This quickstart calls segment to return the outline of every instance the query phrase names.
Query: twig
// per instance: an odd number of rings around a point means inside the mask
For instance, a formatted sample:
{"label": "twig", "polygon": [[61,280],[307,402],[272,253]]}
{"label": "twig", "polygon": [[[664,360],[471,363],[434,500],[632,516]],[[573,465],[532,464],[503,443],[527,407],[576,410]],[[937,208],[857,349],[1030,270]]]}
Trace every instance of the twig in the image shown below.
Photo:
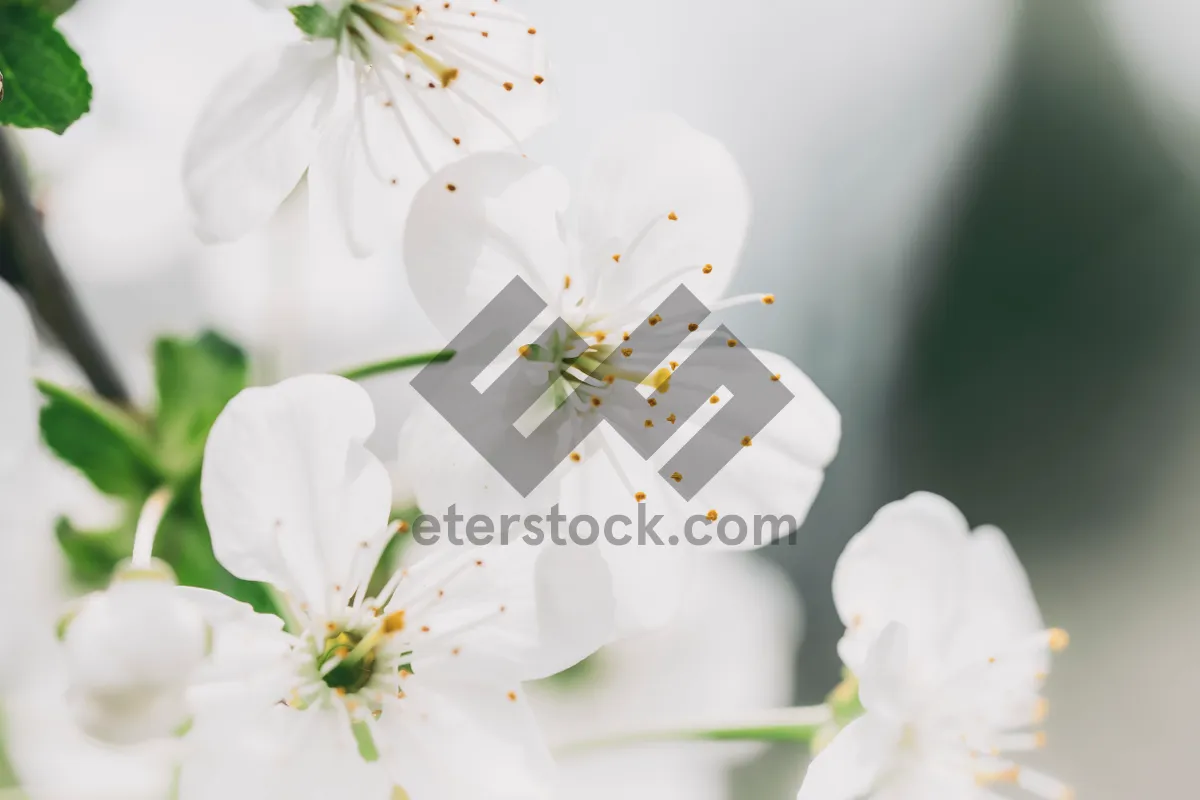
{"label": "twig", "polygon": [[97,394],[120,405],[129,405],[130,395],[85,315],[45,236],[39,213],[32,203],[19,156],[9,137],[0,132],[0,198],[4,202],[0,217],[0,277],[27,292],[38,315],[84,372]]}

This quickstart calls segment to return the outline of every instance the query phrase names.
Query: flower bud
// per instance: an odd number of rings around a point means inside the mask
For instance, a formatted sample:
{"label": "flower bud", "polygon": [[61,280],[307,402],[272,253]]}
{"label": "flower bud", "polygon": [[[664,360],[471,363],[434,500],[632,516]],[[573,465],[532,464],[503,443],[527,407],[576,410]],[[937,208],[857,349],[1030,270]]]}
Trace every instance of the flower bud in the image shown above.
{"label": "flower bud", "polygon": [[171,735],[187,722],[186,690],[192,673],[207,653],[208,629],[199,612],[177,593],[173,580],[156,568],[119,571],[109,589],[85,598],[67,625],[64,639],[70,683],[69,698],[78,723],[90,736],[115,744],[128,744]]}

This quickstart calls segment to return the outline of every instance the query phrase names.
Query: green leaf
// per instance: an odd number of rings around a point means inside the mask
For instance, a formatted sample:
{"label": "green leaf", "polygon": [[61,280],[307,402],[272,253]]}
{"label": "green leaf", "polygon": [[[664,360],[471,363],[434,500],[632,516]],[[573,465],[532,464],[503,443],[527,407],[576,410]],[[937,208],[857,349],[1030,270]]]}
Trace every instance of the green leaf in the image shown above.
{"label": "green leaf", "polygon": [[213,554],[210,534],[203,516],[197,476],[179,491],[168,508],[160,525],[154,548],[154,555],[168,563],[175,571],[180,584],[217,591],[249,604],[261,613],[275,614],[277,610],[269,587],[263,584],[241,580],[224,569]]}
{"label": "green leaf", "polygon": [[195,339],[163,338],[156,340],[154,354],[159,401],[156,423],[156,439],[159,461],[171,475],[185,477],[199,467],[208,433],[217,417],[231,399],[247,385],[248,367],[246,355],[239,347],[214,333],[208,332]]}
{"label": "green leaf", "polygon": [[132,547],[134,526],[132,520],[109,530],[85,531],[75,528],[67,518],[59,518],[55,525],[55,534],[68,564],[71,578],[80,588],[90,590],[106,587],[115,566],[127,557]]}
{"label": "green leaf", "polygon": [[290,7],[297,28],[312,38],[338,38],[344,28],[344,20],[337,16],[332,15],[323,5],[317,4]]}
{"label": "green leaf", "polygon": [[48,401],[40,412],[40,426],[43,440],[59,458],[80,470],[98,490],[108,495],[136,500],[141,500],[162,482],[162,472],[153,456],[147,439],[136,422],[121,410],[97,398],[86,397],[45,381],[38,381],[38,387]]}
{"label": "green leaf", "polygon": [[55,14],[28,0],[0,2],[0,73],[3,77],[3,98],[0,102],[0,123],[23,128],[45,128],[60,134],[89,110],[92,92],[87,73],[78,55],[55,27]]}

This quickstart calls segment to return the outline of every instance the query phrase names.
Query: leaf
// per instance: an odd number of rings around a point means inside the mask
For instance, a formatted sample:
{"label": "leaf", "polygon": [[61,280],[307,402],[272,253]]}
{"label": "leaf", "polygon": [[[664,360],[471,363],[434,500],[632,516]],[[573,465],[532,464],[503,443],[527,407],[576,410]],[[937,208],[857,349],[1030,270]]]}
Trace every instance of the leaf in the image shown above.
{"label": "leaf", "polygon": [[159,401],[156,423],[156,439],[159,461],[169,473],[178,477],[185,477],[199,468],[208,434],[217,417],[231,399],[247,385],[248,367],[246,355],[239,347],[214,333],[208,332],[193,340],[166,337],[156,340],[154,354]]}
{"label": "leaf", "polygon": [[132,520],[109,530],[87,531],[76,529],[68,519],[64,517],[56,520],[55,533],[69,567],[71,578],[80,588],[89,590],[105,588],[116,565],[127,557],[132,547],[134,527]]}
{"label": "leaf", "polygon": [[119,409],[97,398],[86,397],[45,381],[38,381],[38,388],[49,402],[41,409],[39,420],[43,440],[59,458],[80,470],[98,490],[108,495],[140,501],[162,482],[162,473],[153,456],[146,438],[135,421]]}
{"label": "leaf", "polygon": [[177,494],[164,515],[155,542],[154,555],[166,562],[174,569],[180,584],[217,591],[248,604],[261,613],[276,614],[276,608],[269,588],[263,584],[241,580],[228,572],[216,559],[212,549],[210,534],[203,516],[199,492],[199,478],[194,478]]}
{"label": "leaf", "polygon": [[344,26],[343,20],[338,16],[332,15],[323,5],[317,4],[296,6],[289,9],[293,16],[297,27],[304,33],[313,38],[338,38]]}
{"label": "leaf", "polygon": [[60,134],[90,109],[92,90],[87,73],[79,56],[56,28],[54,14],[29,0],[0,2],[0,73],[3,77],[3,98],[0,102],[0,123],[25,128],[45,128]]}

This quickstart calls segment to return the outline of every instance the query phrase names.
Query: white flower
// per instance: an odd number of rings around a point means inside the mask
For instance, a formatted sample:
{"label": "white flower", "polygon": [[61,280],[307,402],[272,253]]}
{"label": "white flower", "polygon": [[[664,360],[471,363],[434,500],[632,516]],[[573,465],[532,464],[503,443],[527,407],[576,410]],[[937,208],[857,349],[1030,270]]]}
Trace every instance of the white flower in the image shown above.
{"label": "white flower", "polygon": [[[598,360],[618,351],[650,378],[640,388],[647,405],[625,410],[635,425],[682,431],[672,442],[691,436],[724,407],[723,374],[714,369],[688,369],[687,357],[713,328],[712,321],[652,318],[661,300],[683,284],[712,311],[743,304],[774,304],[775,297],[758,293],[721,300],[736,271],[750,217],[749,194],[738,166],[720,143],[671,116],[643,116],[608,135],[587,167],[573,206],[565,179],[558,171],[506,153],[480,156],[449,166],[425,186],[415,200],[406,230],[405,255],[411,287],[432,321],[448,336],[455,334],[516,275],[524,279],[550,308],[527,332],[530,343],[558,316],[586,338],[587,356]],[[719,526],[704,520],[737,515],[753,526],[756,515],[792,519],[758,536],[748,530],[743,547],[788,534],[805,516],[839,443],[840,420],[833,406],[797,367],[778,355],[759,352],[764,382],[772,375],[796,396],[765,428],[748,437],[736,414],[723,425],[724,441],[741,442],[734,460],[688,502],[659,471],[678,448],[665,445],[650,461],[640,457],[615,430],[600,426],[526,502],[432,409],[419,410],[406,429],[401,445],[412,452],[441,454],[412,471],[421,508],[437,514],[454,503],[466,515],[560,504],[564,515],[590,513],[602,521],[618,513],[636,520],[640,502],[649,515],[665,515],[657,534],[682,539],[686,519],[699,515],[698,533],[715,537]],[[627,622],[635,626],[662,621],[679,589],[683,547],[611,547],[603,545]],[[563,434],[595,417],[620,382],[641,380],[616,369],[598,370],[585,377],[568,365],[579,353],[523,352],[531,376],[547,388],[545,399],[569,404],[576,412]],[[673,363],[633,352],[622,343],[627,333],[646,321],[653,336],[689,336],[683,348],[670,347],[688,378],[672,379]],[[484,342],[489,360],[505,343]],[[686,468],[668,477],[677,482],[687,481]],[[676,406],[700,394],[695,406]]]}
{"label": "white flower", "polygon": [[217,89],[194,131],[185,162],[185,183],[203,235],[219,240],[233,239],[266,222],[307,171],[317,225],[332,213],[355,254],[366,254],[399,229],[412,194],[437,169],[468,154],[516,145],[552,117],[553,88],[547,81],[541,34],[518,15],[490,0],[458,0],[452,3],[417,3],[404,0],[368,0],[364,2],[328,2],[310,8],[309,40],[262,54],[239,68]]}
{"label": "white flower", "polygon": [[385,468],[362,445],[375,424],[370,399],[358,385],[332,376],[306,376],[238,394],[216,421],[207,443],[202,478],[203,503],[218,560],[236,576],[270,583],[292,600],[299,629],[282,633],[277,619],[257,615],[218,593],[184,589],[214,628],[213,656],[193,695],[196,713],[181,777],[181,798],[319,796],[337,794],[389,800],[396,785],[414,800],[534,796],[548,757],[528,711],[520,683],[578,660],[582,652],[548,667],[546,649],[574,618],[540,613],[534,602],[535,574],[516,563],[523,554],[446,550],[395,574],[375,597],[366,596],[366,586],[394,529],[388,525],[392,486]]}
{"label": "white flower", "polygon": [[1054,800],[1070,797],[1072,792],[1058,780],[1017,765],[1009,755],[1041,747],[1045,735],[1031,729],[1043,719],[1047,706],[1040,693],[1049,665],[1049,654],[1067,645],[1064,631],[1045,629],[1025,573],[1002,532],[987,526],[972,531],[956,507],[936,495],[919,493],[883,508],[869,525],[850,541],[835,570],[834,599],[847,631],[838,648],[846,665],[857,676],[865,715],[851,723],[812,762],[798,800],[849,800],[866,797],[893,800],[994,800],[996,784],[1014,784],[1039,797]]}
{"label": "white flower", "polygon": [[157,569],[127,567],[118,572],[108,590],[85,597],[67,624],[64,641],[71,687],[70,698],[79,726],[98,740],[125,745],[169,736],[185,724],[189,715],[186,693],[192,675],[206,654],[207,630],[201,614],[176,592],[173,576],[165,565]]}

